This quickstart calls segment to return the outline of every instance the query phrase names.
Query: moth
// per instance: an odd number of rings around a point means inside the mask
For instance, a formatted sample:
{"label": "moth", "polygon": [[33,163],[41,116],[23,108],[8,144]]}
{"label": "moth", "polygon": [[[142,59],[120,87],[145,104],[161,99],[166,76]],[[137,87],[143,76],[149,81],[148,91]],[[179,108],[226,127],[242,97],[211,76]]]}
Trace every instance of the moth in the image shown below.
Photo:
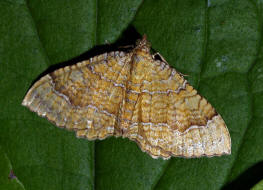
{"label": "moth", "polygon": [[150,52],[150,45],[145,36],[138,41],[135,48],[128,52],[116,51],[99,55],[71,66],[66,66],[46,75],[36,82],[30,89],[23,100],[22,104],[39,115],[46,118],[57,126],[75,131],[77,137],[83,137],[89,140],[100,139],[112,136],[127,138],[137,143],[143,152],[147,152],[151,157],[168,159],[172,156],[183,157],[219,156],[225,154],[231,154],[231,140],[229,132],[223,119],[205,98],[199,95],[197,91],[185,80],[182,74],[171,67],[164,59],[158,61]]}

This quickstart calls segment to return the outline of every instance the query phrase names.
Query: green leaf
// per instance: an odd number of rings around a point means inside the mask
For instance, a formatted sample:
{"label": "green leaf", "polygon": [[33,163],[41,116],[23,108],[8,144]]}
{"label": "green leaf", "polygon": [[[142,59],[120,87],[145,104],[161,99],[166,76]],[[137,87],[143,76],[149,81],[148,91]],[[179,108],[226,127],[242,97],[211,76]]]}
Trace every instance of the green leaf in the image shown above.
{"label": "green leaf", "polygon": [[[185,0],[149,0],[139,1],[73,0],[61,1],[5,0],[0,2],[0,106],[0,144],[2,148],[0,153],[1,165],[0,180],[7,178],[11,169],[26,189],[50,190],[97,189],[217,189],[250,188],[262,178],[263,145],[263,113],[263,50],[262,46],[263,20],[263,2],[244,0],[209,0],[205,1]],[[77,57],[85,52],[96,51],[98,45],[113,43],[119,39],[132,41],[137,36],[137,32],[148,36],[154,50],[159,52],[177,70],[188,75],[187,80],[212,104],[225,120],[231,135],[232,145],[232,156],[193,159],[173,158],[167,161],[160,159],[155,160],[139,149],[135,143],[126,139],[114,138],[94,142],[76,138],[74,133],[60,129],[21,106],[22,99],[32,83],[51,66]]]}
{"label": "green leaf", "polygon": [[10,162],[7,156],[3,151],[0,145],[0,169],[1,173],[0,178],[0,189],[11,190],[24,190],[23,184],[21,184],[21,183],[17,178],[12,172],[12,167]]}
{"label": "green leaf", "polygon": [[250,189],[253,190],[262,190],[263,188],[263,180],[261,181],[257,184],[254,186],[252,186],[254,187]]}

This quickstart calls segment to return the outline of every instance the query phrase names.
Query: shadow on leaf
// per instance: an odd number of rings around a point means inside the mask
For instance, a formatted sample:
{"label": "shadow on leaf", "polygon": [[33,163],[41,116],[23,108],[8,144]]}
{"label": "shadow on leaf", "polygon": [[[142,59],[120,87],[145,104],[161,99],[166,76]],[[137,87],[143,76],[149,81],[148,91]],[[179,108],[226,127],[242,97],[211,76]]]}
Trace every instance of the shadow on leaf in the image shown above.
{"label": "shadow on leaf", "polygon": [[241,174],[237,179],[226,185],[222,188],[223,190],[238,189],[249,189],[251,188],[261,180],[263,179],[263,172],[262,174],[263,168],[263,162],[260,162],[255,165],[251,167]]}
{"label": "shadow on leaf", "polygon": [[98,55],[108,52],[108,53],[114,51],[123,51],[127,52],[134,48],[135,47],[136,41],[141,38],[141,36],[136,30],[133,26],[129,26],[121,35],[117,41],[115,43],[111,44],[99,45],[94,47],[88,51],[70,60],[60,63],[51,66],[37,77],[33,82],[30,87],[31,88],[34,83],[47,74],[52,72],[60,68],[67,66],[73,65],[79,62],[83,61]]}

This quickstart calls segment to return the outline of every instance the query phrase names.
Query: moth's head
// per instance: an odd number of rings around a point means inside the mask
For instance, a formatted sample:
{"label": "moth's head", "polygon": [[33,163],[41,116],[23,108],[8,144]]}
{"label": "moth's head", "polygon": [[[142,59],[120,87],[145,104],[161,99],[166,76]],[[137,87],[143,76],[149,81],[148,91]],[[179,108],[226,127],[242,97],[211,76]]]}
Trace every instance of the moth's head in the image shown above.
{"label": "moth's head", "polygon": [[143,39],[138,40],[136,43],[135,51],[142,51],[147,53],[151,53],[150,52],[151,45],[150,42],[147,41],[147,36],[144,34],[142,38]]}

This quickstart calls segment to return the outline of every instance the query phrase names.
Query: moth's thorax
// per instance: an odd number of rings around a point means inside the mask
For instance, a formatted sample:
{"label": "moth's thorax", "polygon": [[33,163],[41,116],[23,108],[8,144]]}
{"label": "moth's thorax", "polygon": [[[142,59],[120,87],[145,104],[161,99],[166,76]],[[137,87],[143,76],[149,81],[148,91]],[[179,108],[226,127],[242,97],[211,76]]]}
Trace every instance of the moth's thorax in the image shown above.
{"label": "moth's thorax", "polygon": [[148,78],[152,76],[154,70],[153,68],[154,66],[153,61],[151,57],[151,55],[147,54],[146,53],[141,51],[138,51],[133,55],[132,60],[132,68],[133,68],[131,73],[133,82],[137,83],[141,83],[142,81],[147,79]]}

